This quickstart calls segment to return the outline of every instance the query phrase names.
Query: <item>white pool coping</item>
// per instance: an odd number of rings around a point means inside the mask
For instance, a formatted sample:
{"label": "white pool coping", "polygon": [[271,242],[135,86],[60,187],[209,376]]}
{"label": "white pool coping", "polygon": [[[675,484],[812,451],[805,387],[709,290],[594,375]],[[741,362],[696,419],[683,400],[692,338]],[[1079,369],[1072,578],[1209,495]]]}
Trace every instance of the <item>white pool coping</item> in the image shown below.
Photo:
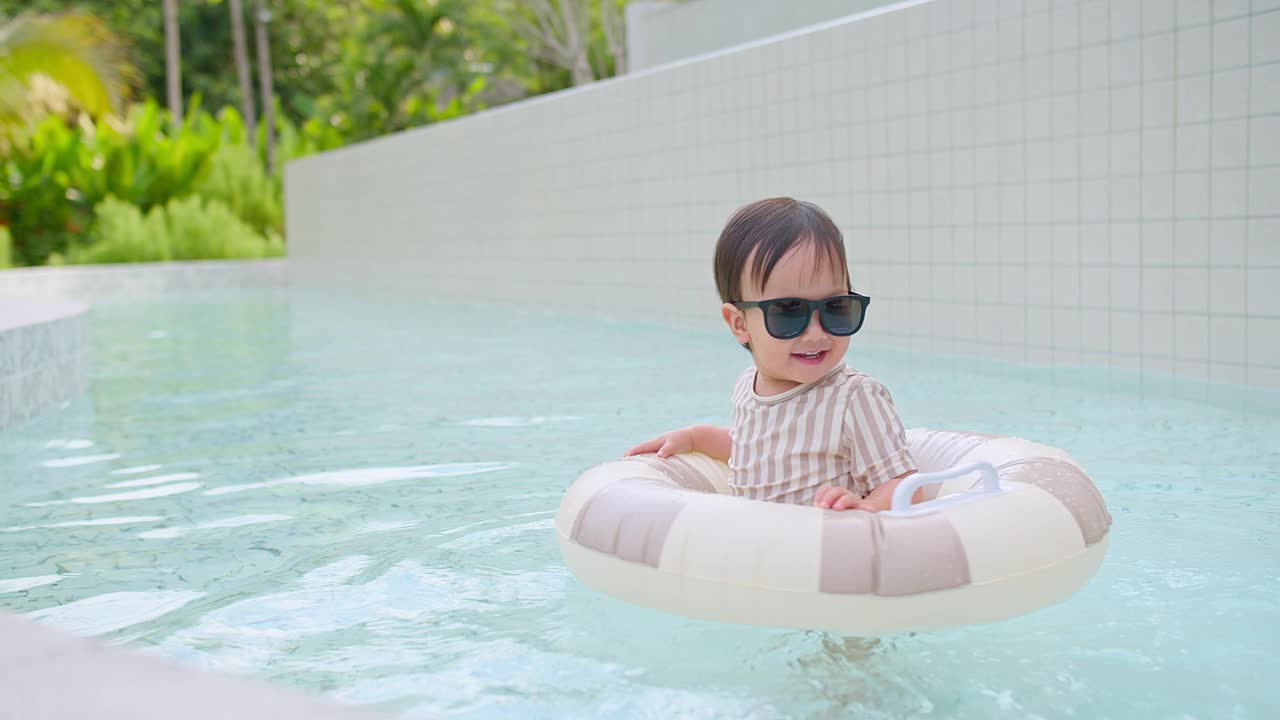
{"label": "white pool coping", "polygon": [[166,659],[131,650],[110,647],[93,640],[63,633],[18,616],[0,613],[0,719],[19,718],[26,720],[80,720],[87,717],[108,720],[227,720],[245,718],[270,718],[274,720],[368,720],[386,716],[239,677],[186,668]]}
{"label": "white pool coping", "polygon": [[60,300],[0,298],[0,430],[16,425],[64,403],[84,391],[87,386],[87,347],[85,321],[89,308],[85,304]]}

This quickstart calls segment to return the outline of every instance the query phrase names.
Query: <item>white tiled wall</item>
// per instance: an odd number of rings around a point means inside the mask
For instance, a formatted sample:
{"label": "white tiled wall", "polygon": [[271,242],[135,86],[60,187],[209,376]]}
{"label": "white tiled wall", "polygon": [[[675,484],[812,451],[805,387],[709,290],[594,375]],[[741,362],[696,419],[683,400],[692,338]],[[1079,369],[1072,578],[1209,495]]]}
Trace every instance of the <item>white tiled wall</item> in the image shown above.
{"label": "white tiled wall", "polygon": [[864,339],[927,350],[970,353],[1037,363],[1123,367],[1280,388],[1280,0],[933,0],[773,42],[574,90],[295,162],[287,170],[287,217],[292,264],[312,276],[603,313],[708,325],[718,322],[710,259],[719,228],[736,207],[753,199],[786,193],[825,206],[844,228],[856,288],[875,297]]}

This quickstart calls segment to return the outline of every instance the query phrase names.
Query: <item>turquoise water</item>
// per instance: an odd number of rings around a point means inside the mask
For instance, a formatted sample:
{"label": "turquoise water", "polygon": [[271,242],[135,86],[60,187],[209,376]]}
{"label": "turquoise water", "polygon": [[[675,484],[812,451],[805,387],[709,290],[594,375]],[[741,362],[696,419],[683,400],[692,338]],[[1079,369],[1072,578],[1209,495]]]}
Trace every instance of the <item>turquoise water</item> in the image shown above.
{"label": "turquoise water", "polygon": [[562,491],[579,471],[670,425],[727,421],[729,388],[749,357],[721,334],[420,301],[404,306],[373,297],[277,290],[207,293],[95,305],[92,318],[93,375],[89,395],[0,437],[0,608],[205,667],[256,677],[411,717],[696,718],[1273,718],[1280,710],[1272,679],[1280,672],[1280,424],[1277,397],[1192,383],[1146,383],[1103,371],[1060,372],[854,346],[848,360],[889,385],[907,424],[1014,434],[1066,448],[1092,472],[1114,516],[1111,551],[1097,578],[1066,603],[996,625],[865,640],[692,621],[629,606],[586,590],[563,568],[550,525]]}

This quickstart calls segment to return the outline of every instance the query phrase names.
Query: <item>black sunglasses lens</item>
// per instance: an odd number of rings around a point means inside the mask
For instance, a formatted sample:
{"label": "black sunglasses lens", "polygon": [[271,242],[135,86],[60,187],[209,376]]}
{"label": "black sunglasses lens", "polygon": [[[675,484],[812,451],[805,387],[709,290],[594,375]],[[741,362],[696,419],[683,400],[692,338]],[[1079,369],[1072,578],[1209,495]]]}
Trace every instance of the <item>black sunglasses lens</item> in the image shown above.
{"label": "black sunglasses lens", "polygon": [[854,334],[861,324],[863,311],[861,304],[851,297],[837,297],[825,301],[820,308],[820,318],[823,326],[830,334],[838,336],[845,336]]}
{"label": "black sunglasses lens", "polygon": [[787,339],[799,336],[807,326],[811,311],[807,302],[789,299],[784,299],[770,302],[764,314],[766,328],[773,337],[780,339]]}

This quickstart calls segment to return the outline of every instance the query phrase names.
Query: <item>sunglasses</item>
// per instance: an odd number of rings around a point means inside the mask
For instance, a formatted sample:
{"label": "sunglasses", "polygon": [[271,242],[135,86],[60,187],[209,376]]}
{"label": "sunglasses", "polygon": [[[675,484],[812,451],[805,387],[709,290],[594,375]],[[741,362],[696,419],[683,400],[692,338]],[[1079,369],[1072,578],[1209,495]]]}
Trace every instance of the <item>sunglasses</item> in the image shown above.
{"label": "sunglasses", "polygon": [[732,303],[739,309],[758,307],[762,310],[766,329],[771,336],[777,339],[790,339],[800,336],[806,329],[814,312],[818,313],[821,325],[826,332],[834,336],[850,336],[856,333],[862,325],[870,297],[850,292],[850,294],[835,296],[819,300],[811,300],[799,298],[782,298],[758,301],[744,301]]}

